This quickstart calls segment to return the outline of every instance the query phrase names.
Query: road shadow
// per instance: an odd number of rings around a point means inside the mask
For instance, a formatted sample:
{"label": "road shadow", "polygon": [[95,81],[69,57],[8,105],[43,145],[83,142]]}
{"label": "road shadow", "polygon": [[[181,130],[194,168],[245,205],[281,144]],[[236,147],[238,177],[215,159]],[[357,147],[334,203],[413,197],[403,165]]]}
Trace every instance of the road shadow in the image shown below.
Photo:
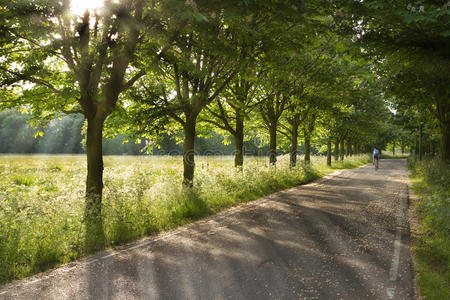
{"label": "road shadow", "polygon": [[[343,298],[383,299],[385,291],[375,287],[389,283],[389,272],[395,228],[384,227],[378,228],[383,234],[377,235],[372,232],[374,224],[355,215],[346,215],[345,207],[341,209],[334,207],[332,211],[319,207],[311,207],[303,203],[313,201],[304,195],[290,195],[282,194],[281,198],[268,201],[262,205],[244,210],[220,220],[191,225],[189,229],[167,239],[157,241],[130,253],[115,257],[108,262],[89,266],[86,277],[89,299],[117,299],[131,297],[142,299],[274,299],[292,299],[307,298],[330,299],[338,294]],[[337,193],[326,193],[313,200],[318,201],[338,202],[342,196]],[[364,205],[354,200],[347,202],[357,207]]]}

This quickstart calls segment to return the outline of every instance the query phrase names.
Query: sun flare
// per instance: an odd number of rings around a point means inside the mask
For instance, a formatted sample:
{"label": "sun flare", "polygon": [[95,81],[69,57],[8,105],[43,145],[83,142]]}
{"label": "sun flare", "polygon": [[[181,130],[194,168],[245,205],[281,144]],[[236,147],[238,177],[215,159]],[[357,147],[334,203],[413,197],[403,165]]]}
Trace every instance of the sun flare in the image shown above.
{"label": "sun flare", "polygon": [[70,10],[72,14],[77,15],[83,15],[86,10],[92,11],[96,9],[102,8],[104,5],[104,0],[72,0],[71,3],[71,8]]}

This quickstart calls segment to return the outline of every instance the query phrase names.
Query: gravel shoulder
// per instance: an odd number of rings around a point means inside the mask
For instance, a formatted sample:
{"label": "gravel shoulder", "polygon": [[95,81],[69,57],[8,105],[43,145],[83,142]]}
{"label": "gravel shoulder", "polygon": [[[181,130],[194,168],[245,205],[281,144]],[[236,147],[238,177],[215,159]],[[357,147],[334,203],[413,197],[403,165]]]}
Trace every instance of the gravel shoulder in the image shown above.
{"label": "gravel shoulder", "polygon": [[414,299],[408,215],[408,172],[405,159],[381,160],[378,171],[370,165],[351,170],[337,172],[313,183],[289,189],[228,210],[200,221],[160,235],[143,239],[125,246],[113,249],[35,276],[0,287],[0,299]]}

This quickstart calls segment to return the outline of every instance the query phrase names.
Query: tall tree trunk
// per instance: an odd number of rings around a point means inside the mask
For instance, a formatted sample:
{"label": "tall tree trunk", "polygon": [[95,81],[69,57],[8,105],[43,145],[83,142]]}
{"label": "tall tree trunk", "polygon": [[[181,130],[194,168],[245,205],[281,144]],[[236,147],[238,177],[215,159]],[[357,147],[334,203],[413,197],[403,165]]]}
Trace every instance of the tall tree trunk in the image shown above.
{"label": "tall tree trunk", "polygon": [[345,150],[345,140],[343,139],[341,139],[340,144],[340,160],[342,161],[344,160]]}
{"label": "tall tree trunk", "polygon": [[87,168],[86,195],[85,218],[86,233],[85,242],[86,251],[91,252],[103,248],[105,240],[103,227],[102,212],[101,213],[102,205],[103,173],[102,140],[103,134],[102,135],[104,119],[100,112],[95,116],[88,119],[87,123],[88,123],[86,139],[87,157]]}
{"label": "tall tree trunk", "polygon": [[330,166],[331,166],[332,156],[332,150],[331,143],[332,145],[331,138],[329,135],[327,142],[327,165]]}
{"label": "tall tree trunk", "polygon": [[337,139],[335,140],[334,153],[334,160],[337,161],[338,161],[339,157],[339,140]]}
{"label": "tall tree trunk", "polygon": [[395,152],[396,144],[394,140],[393,145],[392,151],[394,157],[395,156]]}
{"label": "tall tree trunk", "polygon": [[441,155],[441,159],[446,162],[450,164],[450,124],[446,123],[440,125],[441,137],[441,149],[440,147]]}
{"label": "tall tree trunk", "polygon": [[347,146],[346,157],[351,156],[351,151],[352,153],[351,148],[351,144],[348,140],[347,142]]}
{"label": "tall tree trunk", "polygon": [[438,116],[440,128],[441,141],[440,145],[441,159],[446,162],[450,164],[450,104],[444,103],[437,105],[438,111]]}
{"label": "tall tree trunk", "polygon": [[417,161],[419,154],[419,145],[418,136],[417,135],[415,139],[415,143],[414,150],[415,158]]}
{"label": "tall tree trunk", "polygon": [[195,166],[195,148],[196,126],[196,116],[189,116],[187,115],[185,124],[184,125],[184,131],[185,137],[184,141],[183,164],[184,168],[183,177],[183,187],[193,187],[193,182]]}
{"label": "tall tree trunk", "polygon": [[236,110],[236,133],[234,137],[235,139],[235,157],[234,164],[235,162],[235,167],[243,167],[244,153],[243,145],[244,141],[244,121],[242,116],[240,112]]}
{"label": "tall tree trunk", "polygon": [[315,121],[317,116],[318,115],[314,114],[311,119],[308,125],[307,129],[304,130],[305,142],[305,162],[306,164],[310,164],[311,160],[310,158],[311,146],[311,138],[315,125]]}
{"label": "tall tree trunk", "polygon": [[275,165],[277,160],[276,153],[277,142],[276,137],[277,139],[276,132],[276,126],[271,126],[269,129],[270,138],[269,145],[269,161],[270,165]]}
{"label": "tall tree trunk", "polygon": [[419,160],[421,161],[423,157],[423,126],[421,123],[419,126]]}
{"label": "tall tree trunk", "polygon": [[311,145],[310,144],[310,136],[306,130],[305,133],[305,157],[304,159],[306,164],[310,164],[311,159],[310,158]]}
{"label": "tall tree trunk", "polygon": [[290,155],[290,166],[295,168],[297,160],[298,138],[298,129],[299,125],[298,124],[294,122],[291,126],[291,136]]}

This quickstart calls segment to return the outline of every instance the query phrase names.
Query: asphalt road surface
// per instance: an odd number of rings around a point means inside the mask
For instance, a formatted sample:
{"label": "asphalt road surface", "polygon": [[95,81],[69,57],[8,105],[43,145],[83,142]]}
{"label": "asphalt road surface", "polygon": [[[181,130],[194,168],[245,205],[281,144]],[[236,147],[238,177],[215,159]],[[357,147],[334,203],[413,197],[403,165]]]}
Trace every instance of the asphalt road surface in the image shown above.
{"label": "asphalt road surface", "polygon": [[0,299],[364,299],[413,299],[413,273],[409,246],[407,169],[405,160],[381,160],[379,171],[368,165],[360,168],[338,172],[313,183],[283,191],[226,211],[217,215],[164,234],[152,237],[63,266],[57,269],[0,287]]}

